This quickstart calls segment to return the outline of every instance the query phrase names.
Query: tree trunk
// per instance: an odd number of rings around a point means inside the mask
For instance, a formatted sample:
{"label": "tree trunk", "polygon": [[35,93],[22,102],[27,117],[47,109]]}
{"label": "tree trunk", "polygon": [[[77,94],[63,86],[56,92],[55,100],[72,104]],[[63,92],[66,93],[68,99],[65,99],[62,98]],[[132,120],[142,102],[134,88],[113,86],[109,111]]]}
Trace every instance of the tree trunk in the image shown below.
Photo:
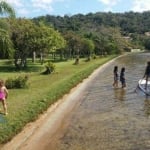
{"label": "tree trunk", "polygon": [[15,58],[14,63],[17,70],[20,69],[20,66],[18,62],[18,58]]}
{"label": "tree trunk", "polygon": [[75,60],[75,65],[78,65],[79,63],[79,56],[77,56]]}
{"label": "tree trunk", "polygon": [[41,51],[40,55],[40,59],[41,65],[44,63],[43,54]]}
{"label": "tree trunk", "polygon": [[34,50],[33,53],[32,62],[34,63],[36,59],[36,52]]}

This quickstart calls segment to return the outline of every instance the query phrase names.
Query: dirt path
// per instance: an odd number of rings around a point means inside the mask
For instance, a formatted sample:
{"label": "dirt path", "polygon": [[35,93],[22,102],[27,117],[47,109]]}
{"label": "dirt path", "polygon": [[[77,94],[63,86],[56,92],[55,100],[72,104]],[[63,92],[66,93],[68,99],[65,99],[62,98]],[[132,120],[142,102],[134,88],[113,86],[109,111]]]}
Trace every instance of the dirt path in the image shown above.
{"label": "dirt path", "polygon": [[[40,116],[38,120],[32,123],[29,123],[24,129],[24,130],[15,137],[8,143],[4,145],[1,149],[2,150],[46,150],[48,145],[51,145],[51,149],[53,149],[53,144],[55,140],[59,134],[63,133],[63,129],[67,126],[68,121],[70,112],[77,106],[80,101],[80,99],[83,99],[83,97],[86,91],[86,89],[90,84],[95,77],[96,76],[110,63],[114,61],[115,60],[110,61],[110,62],[105,64],[95,71],[93,73],[90,77],[86,79],[76,87],[71,90],[69,94],[66,95],[61,99],[50,107],[44,114]],[[60,133],[57,131],[61,130],[61,132]]]}

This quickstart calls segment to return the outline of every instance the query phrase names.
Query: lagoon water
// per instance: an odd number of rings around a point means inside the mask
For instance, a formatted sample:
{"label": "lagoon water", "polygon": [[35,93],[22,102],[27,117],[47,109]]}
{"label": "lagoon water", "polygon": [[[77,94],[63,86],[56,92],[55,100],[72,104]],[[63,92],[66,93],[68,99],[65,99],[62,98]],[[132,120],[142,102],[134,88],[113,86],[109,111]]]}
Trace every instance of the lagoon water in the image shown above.
{"label": "lagoon water", "polygon": [[[52,141],[47,147],[46,150],[52,147],[53,150],[150,150],[150,97],[146,96],[138,90],[135,92],[137,85],[139,79],[143,77],[147,61],[150,60],[150,53],[134,53],[119,58],[107,66],[103,70],[91,83],[87,88],[80,103],[76,107],[70,115],[70,117],[65,124],[65,128]],[[125,67],[126,69],[125,75],[127,84],[127,87],[124,89],[119,88],[115,90],[112,86],[113,80],[113,66],[118,65],[120,71],[121,67]]]}
{"label": "lagoon water", "polygon": [[[41,150],[150,150],[150,97],[146,96],[137,88],[138,80],[142,78],[144,73],[147,61],[150,61],[150,53],[132,53],[120,57],[104,65],[98,69],[86,80],[78,86],[74,88],[71,92],[55,105],[56,109],[51,109],[52,107],[40,118],[34,124],[29,124],[25,130],[2,148],[2,150],[34,150],[32,149]],[[113,69],[115,65],[118,65],[120,73],[121,67],[126,67],[125,75],[127,84],[126,89],[122,89],[119,83],[119,88],[115,89],[112,85],[113,81]],[[4,123],[4,118],[0,118],[0,123]]]}

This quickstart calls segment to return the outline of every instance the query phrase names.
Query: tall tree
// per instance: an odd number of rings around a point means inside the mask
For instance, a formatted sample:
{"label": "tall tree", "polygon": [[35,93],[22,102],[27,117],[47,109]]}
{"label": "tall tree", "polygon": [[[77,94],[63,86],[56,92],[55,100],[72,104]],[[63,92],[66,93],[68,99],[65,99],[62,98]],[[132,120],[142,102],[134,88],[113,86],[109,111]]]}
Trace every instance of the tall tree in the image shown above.
{"label": "tall tree", "polygon": [[10,36],[8,32],[5,30],[0,28],[0,58],[10,58],[11,57],[12,58],[14,50],[13,47],[12,41],[10,40]]}
{"label": "tall tree", "polygon": [[[13,52],[13,46],[11,41],[10,38],[9,28],[8,23],[5,18],[4,18],[0,20],[0,50],[1,48],[0,54],[1,58],[5,57],[9,57],[12,56]],[[0,0],[0,15],[2,16],[6,16],[4,15],[11,17],[15,17],[15,12],[13,8],[14,7],[10,7],[12,6],[6,2],[2,0]]]}
{"label": "tall tree", "polygon": [[42,24],[37,25],[32,22],[31,20],[21,18],[23,19],[15,19],[9,20],[10,22],[12,34],[12,40],[14,45],[15,51],[15,65],[18,69],[22,69],[26,67],[27,67],[27,57],[31,56],[32,53],[40,55],[41,61],[42,64],[43,62],[43,56],[45,56],[50,52],[55,52],[56,49],[59,49],[64,47],[65,46],[65,42],[63,38],[60,34],[60,33],[56,31],[52,28],[46,26]]}
{"label": "tall tree", "polygon": [[5,15],[6,14],[12,17],[15,17],[15,11],[11,5],[6,2],[2,0],[0,0],[0,15]]}
{"label": "tall tree", "polygon": [[79,62],[79,57],[82,44],[81,39],[81,37],[73,32],[68,32],[64,34],[64,37],[67,42],[68,55],[69,54],[71,55],[68,57],[76,58],[75,63],[76,64],[80,63]]}
{"label": "tall tree", "polygon": [[85,38],[83,38],[82,41],[82,46],[83,52],[84,50],[87,56],[87,60],[90,61],[91,59],[91,55],[94,51],[95,46],[93,41],[89,39]]}

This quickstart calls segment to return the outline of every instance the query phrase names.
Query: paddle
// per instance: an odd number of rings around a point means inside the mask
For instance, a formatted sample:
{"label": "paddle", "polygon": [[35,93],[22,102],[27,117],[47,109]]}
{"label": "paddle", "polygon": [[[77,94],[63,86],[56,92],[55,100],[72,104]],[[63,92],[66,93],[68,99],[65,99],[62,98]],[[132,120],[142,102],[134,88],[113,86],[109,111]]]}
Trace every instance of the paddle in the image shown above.
{"label": "paddle", "polygon": [[137,92],[137,90],[139,87],[139,81],[141,81],[145,78],[143,77],[142,79],[138,80],[138,83],[135,90],[133,91],[136,92]]}

